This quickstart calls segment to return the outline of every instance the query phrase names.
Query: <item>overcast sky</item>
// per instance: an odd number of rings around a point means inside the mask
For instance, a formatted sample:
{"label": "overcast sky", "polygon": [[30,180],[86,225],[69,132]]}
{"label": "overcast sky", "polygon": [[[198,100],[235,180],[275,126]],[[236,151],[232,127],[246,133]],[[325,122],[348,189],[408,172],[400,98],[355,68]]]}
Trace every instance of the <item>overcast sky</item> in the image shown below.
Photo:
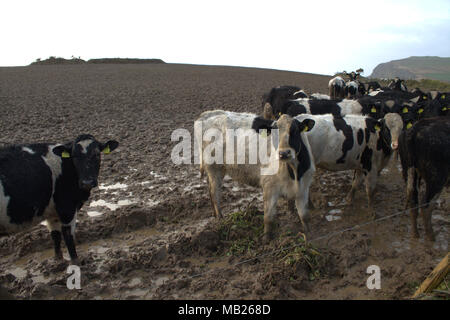
{"label": "overcast sky", "polygon": [[412,0],[340,1],[286,1],[282,0],[262,1],[229,0],[225,1],[187,1],[88,0],[60,1],[40,0],[11,0],[0,2],[0,66],[27,65],[38,58],[44,59],[53,56],[69,58],[73,55],[85,59],[106,57],[159,58],[170,63],[181,63],[227,65],[258,67],[326,74],[344,70],[350,71],[362,67],[368,76],[378,63],[413,56],[450,56],[450,0],[416,1]]}

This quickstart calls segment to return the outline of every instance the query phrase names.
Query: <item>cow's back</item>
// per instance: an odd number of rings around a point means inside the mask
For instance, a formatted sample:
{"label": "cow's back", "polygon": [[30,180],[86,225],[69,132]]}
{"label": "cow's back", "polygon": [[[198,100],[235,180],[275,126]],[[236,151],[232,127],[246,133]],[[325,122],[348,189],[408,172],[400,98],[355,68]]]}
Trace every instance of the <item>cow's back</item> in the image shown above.
{"label": "cow's back", "polygon": [[41,219],[51,200],[53,189],[52,171],[44,159],[48,151],[48,145],[42,144],[34,145],[20,145],[7,147],[0,150],[0,229],[8,233],[18,231],[32,224],[35,218]]}

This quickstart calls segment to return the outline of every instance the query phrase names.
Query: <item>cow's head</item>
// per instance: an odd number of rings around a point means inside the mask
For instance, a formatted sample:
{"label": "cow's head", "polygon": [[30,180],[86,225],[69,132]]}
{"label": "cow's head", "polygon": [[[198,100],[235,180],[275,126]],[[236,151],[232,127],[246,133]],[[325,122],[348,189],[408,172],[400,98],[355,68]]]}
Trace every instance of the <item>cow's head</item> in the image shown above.
{"label": "cow's head", "polygon": [[98,185],[98,178],[101,160],[100,153],[108,154],[118,147],[119,143],[117,141],[111,140],[105,143],[102,143],[96,140],[92,135],[84,134],[76,138],[75,141],[60,145],[53,148],[53,153],[61,157],[65,161],[71,161],[75,169],[78,180],[78,184],[80,188],[86,191],[89,191]]}
{"label": "cow's head", "polygon": [[282,114],[277,121],[268,120],[260,117],[255,118],[252,128],[257,131],[264,129],[270,131],[273,129],[278,129],[278,142],[273,143],[278,146],[277,148],[277,156],[280,161],[293,164],[296,166],[296,161],[300,155],[302,134],[304,132],[310,131],[315,126],[315,121],[311,119],[306,119],[302,121],[299,121],[287,115]]}
{"label": "cow's head", "polygon": [[399,107],[398,111],[397,112],[401,116],[403,123],[403,128],[408,129],[412,127],[413,123],[417,121],[420,117],[424,110],[424,108],[423,104],[418,105],[418,104],[411,102],[403,102]]}
{"label": "cow's head", "polygon": [[386,145],[390,147],[393,150],[397,150],[399,137],[402,131],[403,127],[403,120],[401,116],[396,113],[388,113],[381,119],[378,122],[375,126],[376,130],[379,131],[380,136]]}
{"label": "cow's head", "polygon": [[294,86],[289,86],[279,86],[271,89],[269,93],[264,94],[262,98],[263,116],[267,119],[274,119],[278,118],[281,112],[281,108],[283,104],[290,100],[300,98],[307,97],[306,93],[298,87]]}

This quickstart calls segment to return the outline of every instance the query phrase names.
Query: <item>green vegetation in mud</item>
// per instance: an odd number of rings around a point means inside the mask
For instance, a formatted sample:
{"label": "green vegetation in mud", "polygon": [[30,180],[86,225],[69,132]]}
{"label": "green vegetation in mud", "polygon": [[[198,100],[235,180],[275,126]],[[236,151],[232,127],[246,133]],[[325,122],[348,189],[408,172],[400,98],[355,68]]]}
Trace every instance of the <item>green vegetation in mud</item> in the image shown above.
{"label": "green vegetation in mud", "polygon": [[260,238],[262,237],[264,229],[263,220],[263,215],[258,211],[256,207],[251,206],[246,209],[231,214],[226,217],[220,225],[219,228],[220,239],[228,249],[226,252],[227,255],[239,255],[256,253],[255,249]]}
{"label": "green vegetation in mud", "polygon": [[263,255],[272,265],[272,269],[276,270],[283,278],[294,281],[301,277],[307,275],[307,279],[311,281],[318,279],[329,273],[331,264],[329,264],[331,255],[327,249],[319,249],[306,241],[306,237],[302,234],[295,234],[291,232],[282,233],[268,244],[264,244],[263,239],[264,229],[263,214],[253,206],[249,206],[244,210],[238,211],[226,216],[219,226],[218,230],[223,249],[223,253],[228,256],[238,256],[248,258],[257,258]]}

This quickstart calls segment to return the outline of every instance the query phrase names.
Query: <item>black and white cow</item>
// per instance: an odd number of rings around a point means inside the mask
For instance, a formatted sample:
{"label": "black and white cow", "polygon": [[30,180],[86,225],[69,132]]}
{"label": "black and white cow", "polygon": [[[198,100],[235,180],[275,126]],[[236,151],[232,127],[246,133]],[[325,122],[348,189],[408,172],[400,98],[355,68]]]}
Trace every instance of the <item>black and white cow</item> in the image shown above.
{"label": "black and white cow", "polygon": [[345,97],[350,99],[360,97],[364,95],[366,91],[365,88],[364,84],[357,80],[351,80],[353,81],[348,81],[345,85],[344,89],[344,93]]}
{"label": "black and white cow", "polygon": [[[206,173],[209,186],[210,195],[215,216],[220,218],[222,216],[220,208],[220,190],[224,176],[228,174],[234,181],[257,187],[262,187],[264,203],[264,232],[266,238],[271,239],[277,201],[281,195],[294,200],[299,216],[306,231],[308,230],[308,217],[307,206],[311,181],[315,168],[308,142],[304,132],[311,130],[314,126],[314,120],[298,121],[286,115],[281,116],[277,121],[268,120],[253,114],[216,110],[202,113],[195,123],[196,138],[200,159],[200,170],[202,174]],[[264,129],[271,130],[278,129],[278,140],[271,134],[265,139],[267,150],[270,156],[267,162],[262,162],[255,152],[259,152],[255,144],[250,142],[254,138],[262,136],[256,133]],[[243,136],[244,142],[244,151],[242,155],[245,160],[241,162],[237,160],[239,156],[234,150],[234,145],[239,145],[239,141],[233,142]],[[214,143],[219,140],[224,143],[212,152],[210,138],[206,138],[209,133],[216,133]],[[229,147],[234,151],[233,157],[229,160],[217,158],[225,150],[230,153]],[[255,156],[255,160],[251,162],[251,156]],[[226,139],[231,135],[233,140]],[[248,135],[248,140],[244,137]]]}
{"label": "black and white cow", "polygon": [[[427,240],[433,241],[434,237],[431,220],[431,215],[437,199],[445,186],[450,186],[450,117],[438,117],[436,118],[429,118],[420,120],[409,130],[404,131],[400,138],[399,152],[402,165],[403,175],[407,185],[406,208],[410,208],[411,219],[412,227],[411,231],[414,238],[419,237],[417,226],[417,219],[419,212],[422,216]],[[418,208],[419,202],[419,190],[421,178],[425,181],[426,187],[425,193],[422,198],[420,211]]]}
{"label": "black and white cow", "polygon": [[112,140],[105,143],[98,142],[92,135],[81,135],[71,142],[64,144],[51,144],[45,143],[14,145],[0,149],[0,234],[5,235],[25,230],[45,220],[54,242],[55,257],[62,259],[61,238],[65,241],[72,263],[77,264],[77,255],[74,240],[74,235],[77,212],[89,197],[91,189],[97,186],[102,152],[106,154],[117,148],[118,142]]}
{"label": "black and white cow", "polygon": [[330,99],[343,99],[345,95],[345,89],[344,91],[345,85],[345,81],[342,77],[338,76],[336,76],[330,80],[328,86]]}
{"label": "black and white cow", "polygon": [[379,89],[381,89],[381,85],[376,81],[370,81],[369,83],[368,81],[367,93],[370,93]]}
{"label": "black and white cow", "polygon": [[402,80],[397,77],[392,80],[391,81],[388,85],[389,88],[395,91],[402,91],[406,92],[408,91],[405,83],[404,80]]}
{"label": "black and white cow", "polygon": [[278,110],[276,107],[272,108],[267,104],[264,111],[264,117],[267,119],[276,119],[283,114],[287,114],[293,117],[300,114],[332,114],[336,116],[344,116],[350,114],[369,115],[375,118],[383,118],[383,105],[380,100],[372,97],[366,96],[355,100],[348,99],[340,100],[326,100],[304,99],[290,100],[284,104]]}
{"label": "black and white cow", "polygon": [[348,115],[344,117],[338,117],[331,115],[300,115],[294,118],[300,121],[310,119],[315,121],[314,129],[306,134],[308,139],[316,166],[331,171],[355,170],[354,178],[351,189],[346,199],[349,204],[353,201],[354,193],[364,178],[369,207],[374,215],[373,204],[373,196],[379,172],[386,166],[394,150],[398,148],[398,139],[403,126],[402,118],[396,113],[389,113],[382,119],[377,120],[370,117],[355,115]]}

